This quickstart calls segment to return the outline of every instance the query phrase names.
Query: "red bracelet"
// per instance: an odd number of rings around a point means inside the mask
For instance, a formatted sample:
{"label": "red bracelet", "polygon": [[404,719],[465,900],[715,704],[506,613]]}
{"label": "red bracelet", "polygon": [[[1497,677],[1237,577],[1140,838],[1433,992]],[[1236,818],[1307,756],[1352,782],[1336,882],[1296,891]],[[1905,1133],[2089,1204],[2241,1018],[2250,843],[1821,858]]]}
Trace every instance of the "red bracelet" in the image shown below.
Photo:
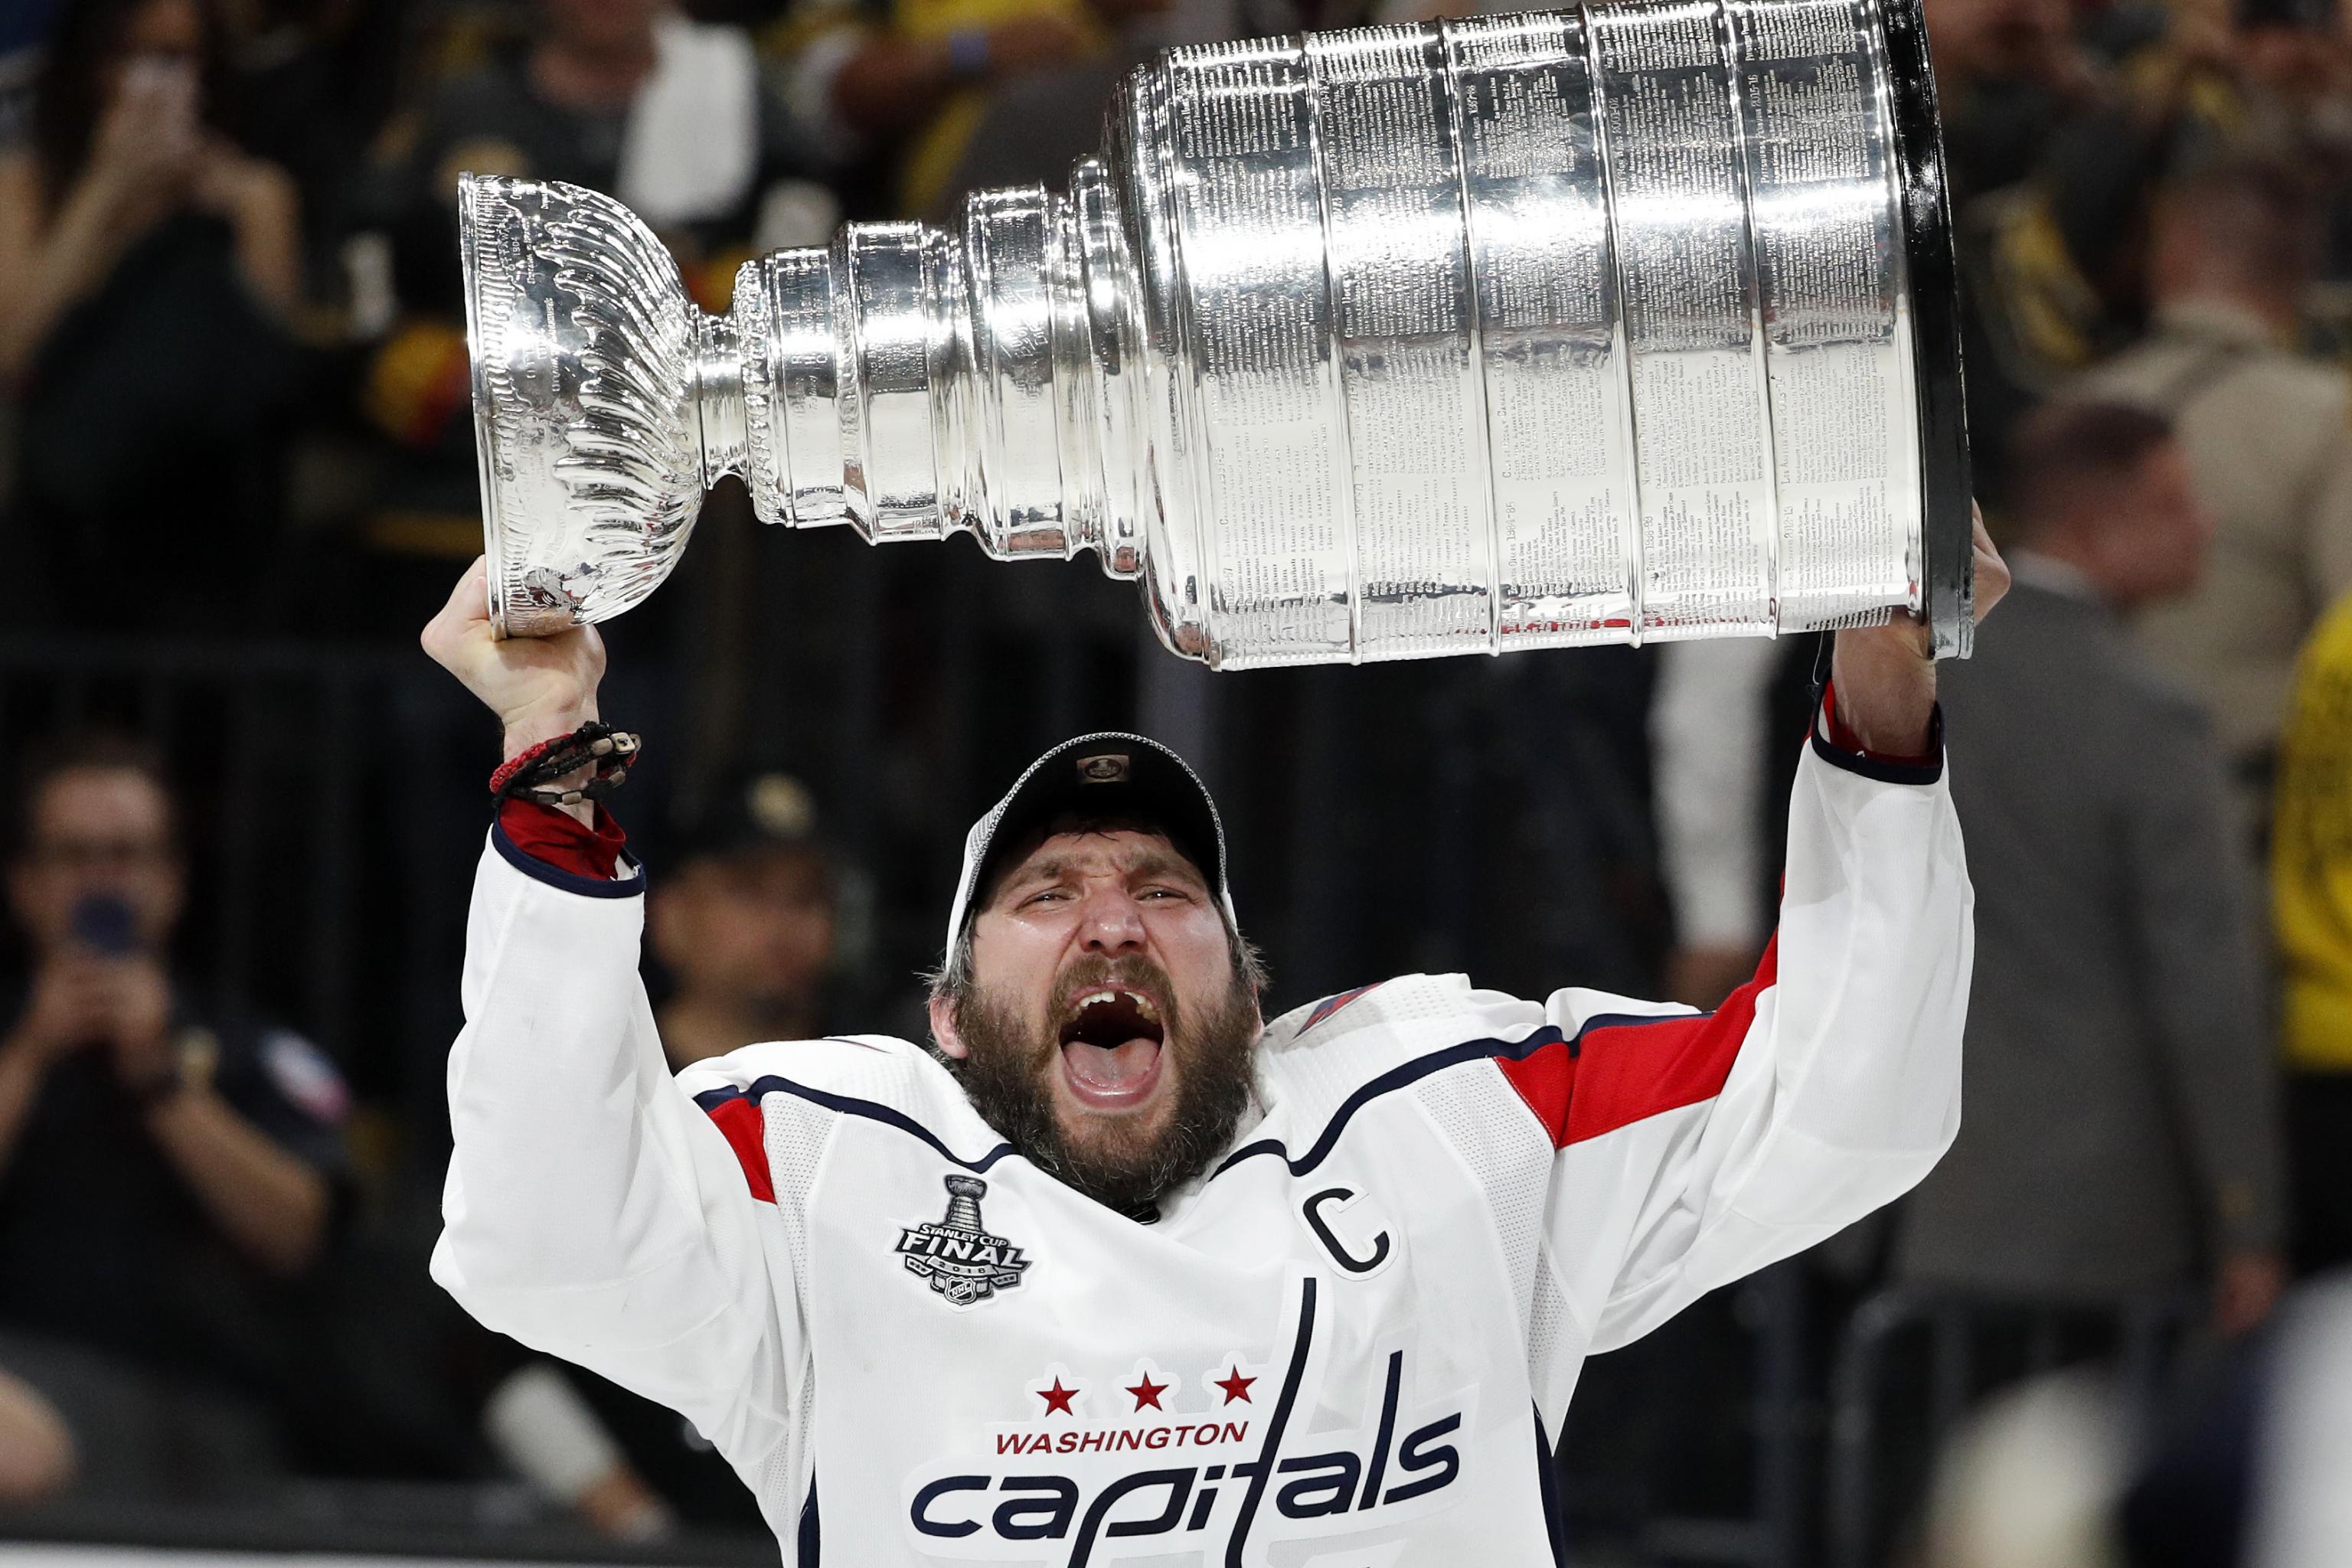
{"label": "red bracelet", "polygon": [[491,775],[488,788],[494,796],[503,798],[508,785],[517,773],[547,752],[558,738],[551,737],[536,743],[503,763]]}
{"label": "red bracelet", "polygon": [[[589,721],[569,734],[542,740],[502,763],[490,778],[489,790],[497,799],[524,798],[544,805],[569,805],[606,799],[625,782],[630,763],[641,752],[641,742],[635,734],[616,731],[598,721]],[[546,788],[555,781],[593,764],[595,772],[588,781],[572,789]]]}

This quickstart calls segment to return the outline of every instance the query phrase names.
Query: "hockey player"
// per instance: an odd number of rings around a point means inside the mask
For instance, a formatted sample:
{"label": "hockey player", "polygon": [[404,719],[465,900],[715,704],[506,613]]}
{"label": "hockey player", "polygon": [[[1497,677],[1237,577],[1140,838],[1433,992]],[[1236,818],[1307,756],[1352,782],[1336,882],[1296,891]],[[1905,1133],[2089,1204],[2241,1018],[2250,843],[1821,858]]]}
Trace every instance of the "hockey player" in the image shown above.
{"label": "hockey player", "polygon": [[[1134,734],[1082,736],[1043,756],[970,834],[930,1011],[934,1048],[877,1036],[757,1045],[669,1075],[637,975],[641,877],[605,812],[506,800],[478,868],[450,1093],[456,1143],[434,1276],[486,1324],[677,1408],[734,1464],[794,1563],[1045,1563],[1536,1564],[1560,1551],[1549,1454],[1584,1357],[1638,1338],[1703,1292],[1814,1243],[1907,1189],[1955,1132],[1971,903],[1916,627],[1843,632],[1795,787],[1780,933],[1756,977],[1711,1016],[1572,988],[1522,1001],[1452,976],[1405,976],[1260,1024],[1254,958],[1235,926],[1214,805],[1176,755]],[[594,719],[603,651],[593,629],[544,640],[493,640],[478,565],[423,636],[425,647],[500,716],[510,762]],[[1979,532],[1977,602],[1988,608],[2007,575]]]}

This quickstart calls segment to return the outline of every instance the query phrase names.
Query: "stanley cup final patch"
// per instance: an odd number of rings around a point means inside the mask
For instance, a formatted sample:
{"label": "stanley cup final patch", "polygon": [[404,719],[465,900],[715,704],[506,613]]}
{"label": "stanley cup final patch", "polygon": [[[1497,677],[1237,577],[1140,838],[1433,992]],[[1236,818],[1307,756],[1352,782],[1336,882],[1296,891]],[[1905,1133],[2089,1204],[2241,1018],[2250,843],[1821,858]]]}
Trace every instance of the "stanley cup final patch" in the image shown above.
{"label": "stanley cup final patch", "polygon": [[1018,1246],[984,1229],[979,1206],[988,1184],[973,1175],[950,1174],[943,1179],[950,1199],[944,1219],[903,1228],[896,1248],[908,1271],[926,1279],[932,1289],[956,1307],[972,1306],[1017,1285],[1031,1261]]}

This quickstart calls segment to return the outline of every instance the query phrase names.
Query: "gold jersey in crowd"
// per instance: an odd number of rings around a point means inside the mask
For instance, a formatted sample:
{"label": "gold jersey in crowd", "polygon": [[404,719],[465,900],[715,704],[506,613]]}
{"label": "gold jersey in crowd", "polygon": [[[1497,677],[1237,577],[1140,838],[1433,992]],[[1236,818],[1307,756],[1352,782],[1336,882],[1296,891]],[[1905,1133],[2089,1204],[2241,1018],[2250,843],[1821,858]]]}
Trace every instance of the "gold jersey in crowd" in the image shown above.
{"label": "gold jersey in crowd", "polygon": [[2352,1071],[2352,595],[2346,596],[2319,625],[2302,657],[2282,758],[2273,841],[2273,900],[2281,957],[2285,969],[2284,1039],[2289,1064],[2303,1070]]}

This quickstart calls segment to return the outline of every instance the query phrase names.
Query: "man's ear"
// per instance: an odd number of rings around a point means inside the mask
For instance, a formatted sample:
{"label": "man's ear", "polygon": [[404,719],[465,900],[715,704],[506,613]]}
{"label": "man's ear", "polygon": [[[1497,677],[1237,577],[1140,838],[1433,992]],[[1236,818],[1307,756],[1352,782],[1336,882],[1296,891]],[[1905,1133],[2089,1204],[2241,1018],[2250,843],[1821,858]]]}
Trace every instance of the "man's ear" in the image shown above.
{"label": "man's ear", "polygon": [[942,1053],[951,1058],[960,1060],[968,1057],[969,1047],[960,1037],[954,1026],[952,1003],[944,995],[935,994],[930,997],[928,1005],[930,1030],[935,1042]]}

